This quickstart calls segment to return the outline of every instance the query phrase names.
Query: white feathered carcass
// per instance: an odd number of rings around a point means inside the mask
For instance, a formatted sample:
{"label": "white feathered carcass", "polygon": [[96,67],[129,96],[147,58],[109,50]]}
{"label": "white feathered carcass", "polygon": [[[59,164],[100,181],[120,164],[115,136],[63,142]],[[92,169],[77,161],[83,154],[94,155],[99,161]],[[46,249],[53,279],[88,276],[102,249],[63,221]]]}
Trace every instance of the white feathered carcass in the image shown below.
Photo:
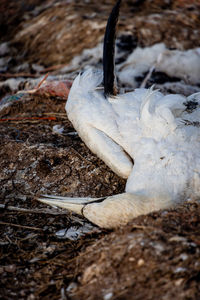
{"label": "white feathered carcass", "polygon": [[[114,55],[115,33],[121,0],[117,1],[108,20],[104,41],[104,54],[103,58],[104,72],[90,69],[76,77],[71,88],[66,107],[68,117],[81,138],[91,150],[107,164],[116,174],[127,179],[126,189],[123,194],[102,198],[72,198],[49,195],[43,195],[38,200],[51,205],[62,207],[82,215],[98,226],[106,228],[113,228],[126,223],[138,215],[145,214],[156,210],[168,208],[177,203],[191,198],[196,200],[200,195],[200,92],[187,97],[180,95],[164,95],[157,90],[141,88],[129,93],[119,94],[115,86],[114,63]],[[104,90],[98,88],[103,80]]]}

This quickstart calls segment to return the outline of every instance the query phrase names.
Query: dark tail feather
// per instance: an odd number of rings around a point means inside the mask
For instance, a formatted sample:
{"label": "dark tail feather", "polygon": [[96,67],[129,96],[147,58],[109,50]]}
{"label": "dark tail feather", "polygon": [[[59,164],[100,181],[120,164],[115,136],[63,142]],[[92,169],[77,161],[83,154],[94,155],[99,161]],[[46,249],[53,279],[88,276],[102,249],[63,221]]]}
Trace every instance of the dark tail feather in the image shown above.
{"label": "dark tail feather", "polygon": [[104,77],[103,81],[104,85],[104,91],[105,95],[116,95],[117,90],[115,86],[115,45],[116,31],[116,27],[118,19],[121,0],[118,0],[116,4],[113,8],[108,20],[105,33],[104,39],[103,60],[103,67]]}

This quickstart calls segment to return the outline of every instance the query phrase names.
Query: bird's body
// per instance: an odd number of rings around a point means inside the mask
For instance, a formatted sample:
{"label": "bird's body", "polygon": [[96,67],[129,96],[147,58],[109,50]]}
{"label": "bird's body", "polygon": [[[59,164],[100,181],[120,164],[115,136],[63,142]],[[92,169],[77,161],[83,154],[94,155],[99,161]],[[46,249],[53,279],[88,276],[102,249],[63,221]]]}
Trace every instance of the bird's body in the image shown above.
{"label": "bird's body", "polygon": [[200,197],[200,153],[199,149],[200,141],[200,92],[187,98],[181,95],[165,95],[152,89],[137,89],[133,92],[118,95],[114,97],[105,97],[102,90],[97,89],[102,80],[102,71],[89,70],[77,76],[71,88],[66,106],[68,117],[84,142],[99,157],[116,173],[120,176],[127,179],[125,193],[104,199],[76,198],[55,198],[51,196],[42,200],[47,203],[60,206],[81,213],[92,222],[102,227],[115,227],[126,223],[134,217],[156,210],[169,207],[179,202]]}
{"label": "bird's body", "polygon": [[125,193],[102,199],[80,198],[71,198],[47,196],[38,199],[48,204],[60,206],[84,215],[88,219],[101,227],[110,228],[125,224],[138,215],[169,207],[178,202],[187,200],[188,198],[197,199],[200,195],[200,93],[194,94],[187,98],[181,95],[164,95],[157,90],[140,88],[132,92],[114,96],[105,94],[99,87],[102,82],[103,72],[90,69],[77,76],[71,88],[66,106],[67,116],[86,145],[116,173],[120,176],[127,179]]}
{"label": "bird's body", "polygon": [[[130,194],[146,196],[158,202],[167,199],[174,203],[191,198],[200,197],[200,153],[199,149],[200,141],[200,129],[199,125],[200,115],[200,93],[191,95],[189,99],[181,95],[164,95],[158,91],[153,91],[153,89],[137,89],[133,92],[117,95],[119,96],[105,98],[103,94],[94,85],[101,81],[101,72],[96,72],[90,70],[78,76],[75,80],[75,86],[72,86],[66,106],[68,116],[80,136],[90,149],[95,153],[121,177],[128,178],[126,186],[126,192]],[[196,106],[192,111],[187,108],[191,103]],[[79,90],[76,86],[79,81]],[[95,79],[95,75],[99,80]],[[132,162],[134,159],[134,166]]]}

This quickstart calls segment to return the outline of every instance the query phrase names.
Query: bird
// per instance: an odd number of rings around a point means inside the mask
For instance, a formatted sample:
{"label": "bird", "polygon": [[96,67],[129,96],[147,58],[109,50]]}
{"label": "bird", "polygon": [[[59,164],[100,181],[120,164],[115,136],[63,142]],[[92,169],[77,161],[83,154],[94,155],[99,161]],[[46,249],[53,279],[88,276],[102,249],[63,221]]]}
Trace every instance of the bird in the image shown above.
{"label": "bird", "polygon": [[76,77],[71,87],[66,106],[67,115],[80,137],[91,151],[101,159],[118,175],[127,180],[124,193],[106,197],[96,198],[72,198],[53,195],[41,195],[38,200],[49,205],[63,208],[83,216],[94,224],[102,228],[116,228],[126,224],[137,216],[172,207],[189,199],[197,200],[200,194],[200,93],[193,94],[188,97],[177,94],[164,95],[153,87],[149,88],[138,88],[131,92],[122,93],[118,90],[116,82],[114,56],[115,48],[116,29],[121,2],[118,0],[112,10],[107,23],[104,39],[103,62],[103,71],[90,68]]}

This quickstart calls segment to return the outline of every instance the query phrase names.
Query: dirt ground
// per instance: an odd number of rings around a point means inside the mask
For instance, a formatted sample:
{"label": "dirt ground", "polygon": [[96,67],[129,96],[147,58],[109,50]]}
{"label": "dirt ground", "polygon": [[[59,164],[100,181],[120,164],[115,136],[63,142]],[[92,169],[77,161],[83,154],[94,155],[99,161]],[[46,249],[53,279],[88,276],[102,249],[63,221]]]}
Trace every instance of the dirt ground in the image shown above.
{"label": "dirt ground", "polygon": [[[29,94],[22,93],[17,99],[9,85],[3,84],[0,88],[0,98],[13,94],[12,104],[0,110],[0,188],[0,299],[63,299],[108,299],[161,299],[165,300],[178,299],[200,299],[200,203],[191,201],[170,210],[162,211],[139,217],[123,228],[112,231],[101,230],[74,214],[69,214],[62,210],[48,207],[35,200],[35,196],[45,193],[72,196],[85,196],[98,197],[116,194],[124,191],[125,181],[117,176],[99,159],[91,153],[76,134],[72,125],[68,120],[64,109],[66,98],[56,96]],[[68,64],[75,55],[80,54],[83,49],[93,47],[102,40],[106,19],[114,1],[61,1],[51,0],[5,1],[0,2],[0,83],[23,75],[27,82],[32,78],[36,78],[49,72],[58,76],[61,67]],[[182,49],[200,46],[200,4],[198,0],[155,1],[145,0],[124,1],[118,29],[120,33],[128,32],[130,36],[134,36],[134,44],[145,46],[164,41],[168,47]],[[63,135],[55,132],[54,125],[61,125],[64,129]],[[24,89],[25,83],[16,89]]]}

